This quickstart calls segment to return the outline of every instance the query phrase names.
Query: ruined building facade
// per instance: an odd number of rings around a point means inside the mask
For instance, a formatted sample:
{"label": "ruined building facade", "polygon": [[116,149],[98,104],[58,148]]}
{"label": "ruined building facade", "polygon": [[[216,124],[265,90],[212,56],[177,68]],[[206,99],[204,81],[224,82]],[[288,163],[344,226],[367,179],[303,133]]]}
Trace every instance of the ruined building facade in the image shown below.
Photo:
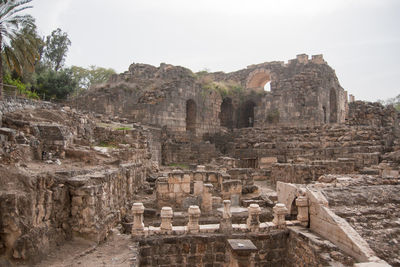
{"label": "ruined building facade", "polygon": [[[109,83],[95,87],[85,95],[74,102],[77,107],[128,118],[132,121],[159,127],[166,127],[172,131],[182,132],[186,131],[193,132],[199,135],[218,132],[222,128],[266,127],[276,125],[289,125],[293,126],[318,125],[333,123],[344,123],[347,107],[347,93],[340,85],[334,70],[326,63],[321,55],[314,56],[310,59],[303,54],[285,64],[284,62],[270,62],[249,66],[245,69],[229,73],[199,73],[195,74],[185,68],[162,64],[158,67],[142,64],[132,64],[127,72],[113,76]],[[270,91],[265,91],[264,86],[270,82]]]}

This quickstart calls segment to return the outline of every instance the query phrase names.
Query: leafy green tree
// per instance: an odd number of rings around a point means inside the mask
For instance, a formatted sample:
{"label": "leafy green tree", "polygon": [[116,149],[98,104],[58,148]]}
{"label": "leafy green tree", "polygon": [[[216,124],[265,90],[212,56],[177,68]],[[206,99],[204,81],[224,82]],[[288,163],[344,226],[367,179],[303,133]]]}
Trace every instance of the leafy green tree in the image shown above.
{"label": "leafy green tree", "polygon": [[0,98],[2,98],[3,84],[3,61],[4,59],[9,68],[21,74],[23,69],[22,66],[25,64],[34,64],[37,58],[37,55],[32,48],[31,40],[28,38],[21,38],[19,29],[24,28],[34,27],[34,19],[29,15],[19,15],[20,11],[33,7],[25,5],[33,0],[0,0],[0,48],[1,52],[0,61]]}
{"label": "leafy green tree", "polygon": [[71,68],[71,72],[72,70],[74,80],[77,81],[79,89],[82,90],[88,90],[91,85],[103,83],[107,82],[111,76],[111,75],[116,74],[115,70],[109,68],[97,67],[92,65],[87,69],[82,67],[76,66],[72,66]]}
{"label": "leafy green tree", "polygon": [[57,71],[51,69],[47,69],[38,75],[36,79],[37,87],[37,91],[39,95],[43,98],[47,100],[54,99],[65,99],[70,94],[76,90],[77,86],[77,82],[73,78],[72,71],[69,69],[64,69]]}
{"label": "leafy green tree", "polygon": [[56,71],[60,70],[64,66],[66,55],[71,44],[70,40],[67,33],[62,31],[60,28],[55,29],[50,35],[46,37],[44,52],[45,59],[50,66]]}

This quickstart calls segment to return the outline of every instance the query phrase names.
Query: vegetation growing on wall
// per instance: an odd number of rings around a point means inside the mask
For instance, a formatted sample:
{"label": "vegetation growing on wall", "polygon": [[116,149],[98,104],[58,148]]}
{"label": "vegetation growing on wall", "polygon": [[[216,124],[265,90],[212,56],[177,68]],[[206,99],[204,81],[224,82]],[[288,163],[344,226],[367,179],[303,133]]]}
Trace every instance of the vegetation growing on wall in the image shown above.
{"label": "vegetation growing on wall", "polygon": [[390,98],[386,100],[378,100],[378,102],[380,102],[382,104],[387,106],[388,105],[393,105],[396,110],[400,111],[400,94],[395,97],[391,98]]}

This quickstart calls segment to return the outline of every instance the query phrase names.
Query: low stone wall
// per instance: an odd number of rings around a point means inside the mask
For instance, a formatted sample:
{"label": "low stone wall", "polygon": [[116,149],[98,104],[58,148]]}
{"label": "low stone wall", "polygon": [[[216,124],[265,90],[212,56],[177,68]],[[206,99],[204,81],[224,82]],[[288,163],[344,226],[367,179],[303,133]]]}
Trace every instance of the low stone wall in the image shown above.
{"label": "low stone wall", "polygon": [[71,198],[71,216],[70,221],[73,235],[96,241],[101,241],[106,237],[108,232],[123,216],[127,215],[134,196],[143,185],[146,177],[146,168],[140,163],[122,164],[119,169],[117,169],[76,176],[67,179],[63,182],[68,185]]}
{"label": "low stone wall", "polygon": [[8,98],[10,99],[6,99],[0,100],[0,124],[1,122],[1,115],[7,113],[25,109],[41,108],[45,108],[52,109],[58,105],[55,104],[50,102],[34,100],[29,99],[17,98]]}
{"label": "low stone wall", "polygon": [[[228,237],[222,234],[212,234],[214,235],[190,236],[192,235],[182,236],[156,237],[148,238],[139,241],[140,251],[140,266],[162,266],[166,265],[171,266],[226,266],[231,261],[229,253]],[[256,266],[265,266],[269,265],[276,266],[288,266],[285,264],[286,254],[286,248],[287,230],[278,230],[270,233],[254,235],[235,235],[231,238],[240,239],[250,239],[256,246],[259,250],[252,260]]]}
{"label": "low stone wall", "polygon": [[337,161],[318,161],[307,163],[292,164],[286,163],[278,163],[272,165],[271,178],[271,184],[276,185],[278,181],[289,183],[306,184],[310,183],[317,180],[321,175],[326,174],[336,174],[353,173],[355,170],[355,160],[345,159]]}
{"label": "low stone wall", "polygon": [[210,201],[212,192],[217,191],[221,191],[223,177],[228,175],[213,171],[185,171],[175,170],[164,176],[158,178],[156,184],[157,200],[157,204],[160,208],[166,205],[186,209],[191,205],[195,204],[200,205],[205,201]]}
{"label": "low stone wall", "polygon": [[227,239],[232,239],[249,240],[254,244],[257,249],[248,259],[248,264],[254,264],[254,266],[330,266],[334,265],[343,266],[352,266],[355,260],[342,252],[335,245],[304,228],[291,226],[287,229],[281,230],[275,230],[267,233],[249,234],[234,234],[229,236],[222,234],[209,234],[177,236],[156,236],[148,237],[139,241],[139,266],[229,266],[233,259]]}

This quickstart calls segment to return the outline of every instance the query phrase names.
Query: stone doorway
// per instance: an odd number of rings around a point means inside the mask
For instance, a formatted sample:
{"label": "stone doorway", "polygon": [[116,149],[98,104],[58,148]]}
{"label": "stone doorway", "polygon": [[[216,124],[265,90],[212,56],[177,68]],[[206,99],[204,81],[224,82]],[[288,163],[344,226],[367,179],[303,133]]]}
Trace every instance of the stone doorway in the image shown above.
{"label": "stone doorway", "polygon": [[186,101],[186,131],[189,132],[195,133],[196,129],[196,125],[197,107],[195,101],[191,99],[190,99]]}
{"label": "stone doorway", "polygon": [[229,129],[233,129],[233,110],[232,99],[228,97],[226,98],[224,98],[222,103],[221,106],[221,110],[219,118],[220,118],[220,125]]}
{"label": "stone doorway", "polygon": [[252,100],[247,100],[242,106],[240,110],[240,119],[238,123],[238,128],[242,128],[253,127],[254,125],[254,109],[256,105]]}

